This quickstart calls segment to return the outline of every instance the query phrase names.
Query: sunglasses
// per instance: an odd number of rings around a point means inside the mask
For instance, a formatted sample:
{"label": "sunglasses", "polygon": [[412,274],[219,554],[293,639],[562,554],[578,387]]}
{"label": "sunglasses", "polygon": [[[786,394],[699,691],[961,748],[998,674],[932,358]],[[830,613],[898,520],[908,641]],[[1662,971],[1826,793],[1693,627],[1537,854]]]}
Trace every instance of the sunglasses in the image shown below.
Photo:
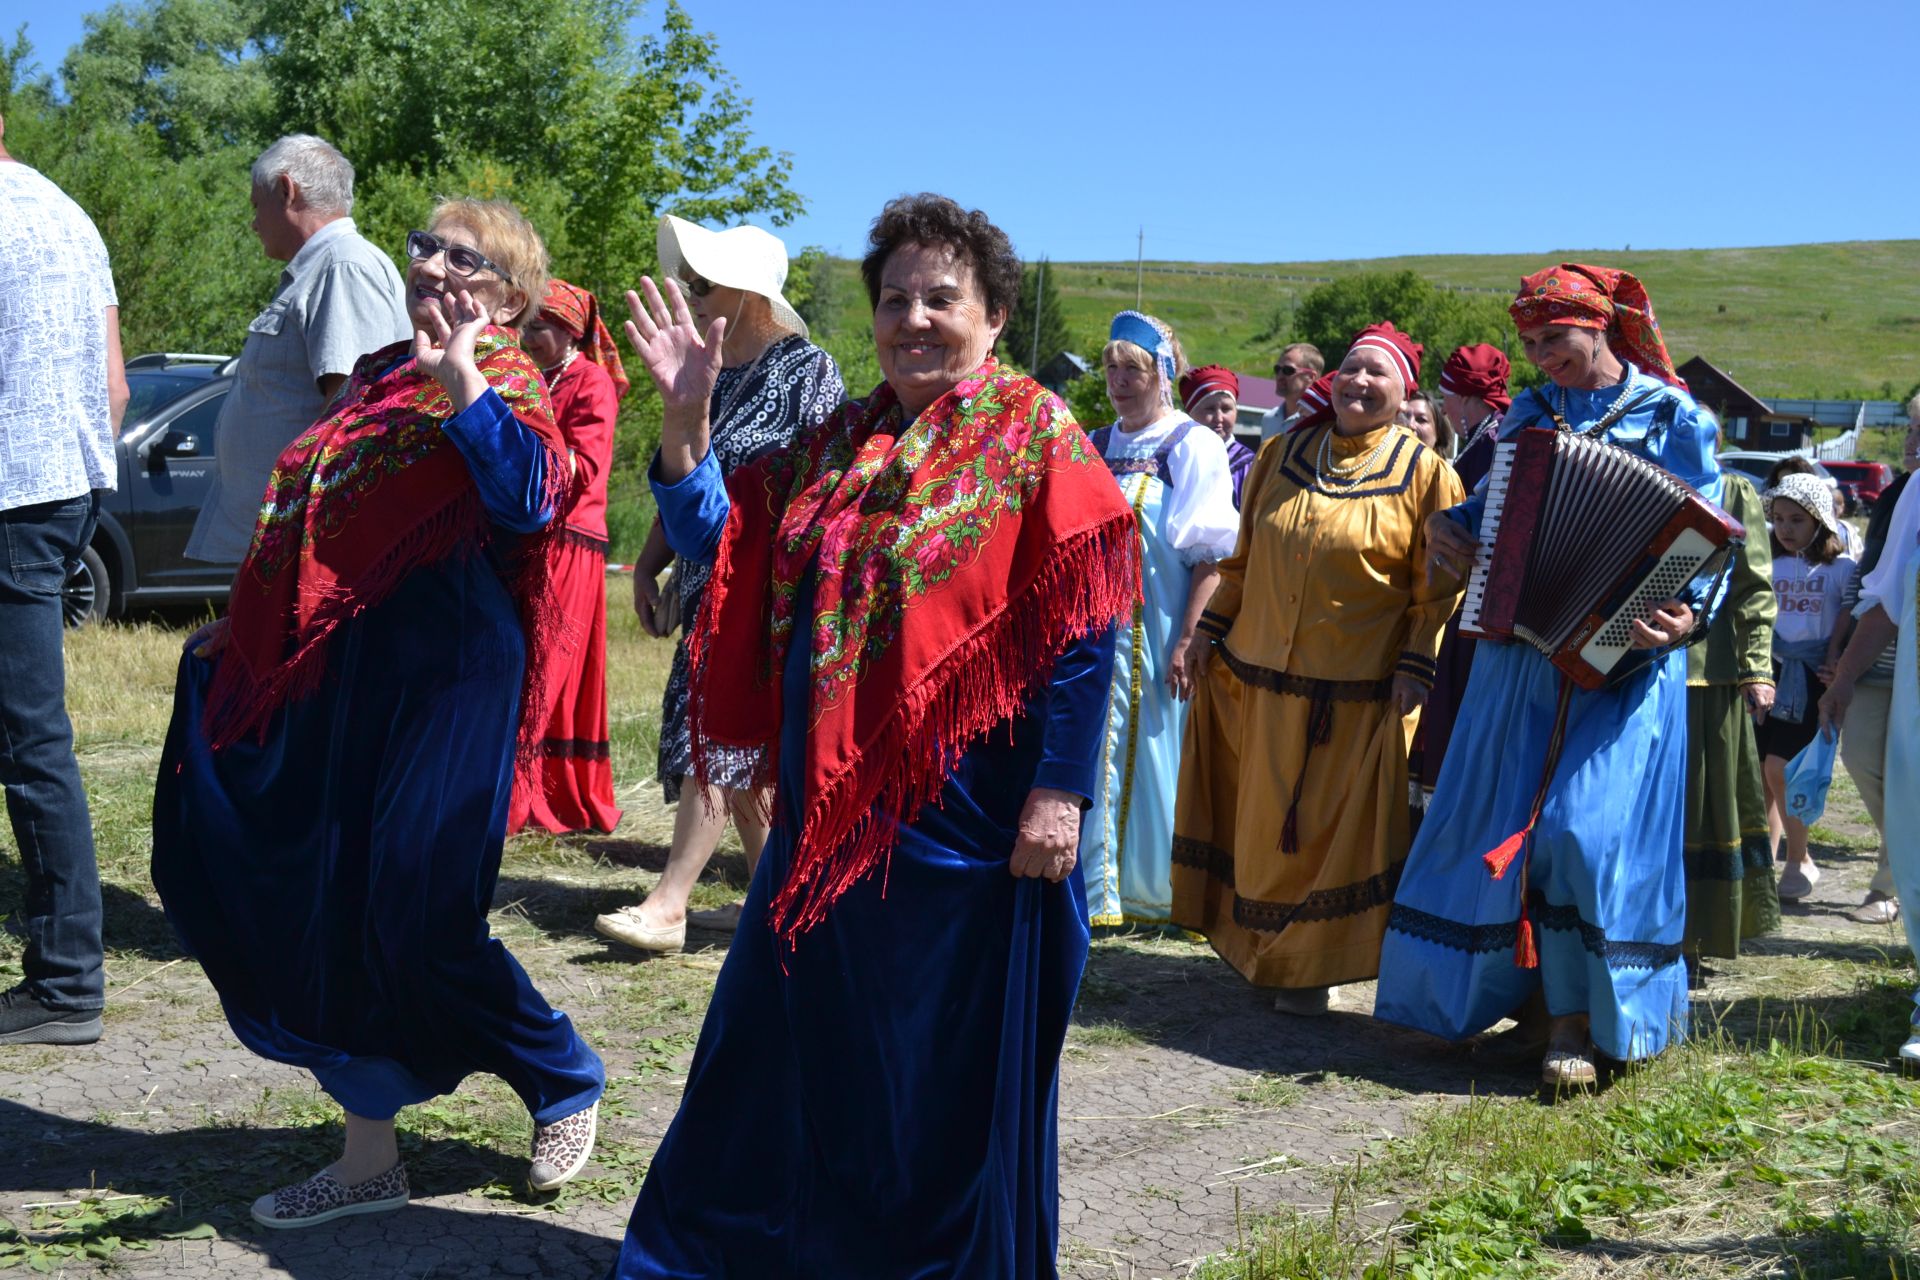
{"label": "sunglasses", "polygon": [[510,273],[474,249],[465,246],[449,244],[426,232],[417,230],[408,232],[405,248],[410,259],[424,262],[444,252],[448,268],[458,277],[471,278],[483,269],[491,271],[510,284],[515,283]]}
{"label": "sunglasses", "polygon": [[1284,379],[1289,378],[1306,370],[1289,364],[1282,363],[1275,366],[1275,373],[1277,378]]}
{"label": "sunglasses", "polygon": [[709,295],[715,286],[714,283],[696,274],[688,274],[679,277],[679,281],[684,291],[694,297],[703,298]]}

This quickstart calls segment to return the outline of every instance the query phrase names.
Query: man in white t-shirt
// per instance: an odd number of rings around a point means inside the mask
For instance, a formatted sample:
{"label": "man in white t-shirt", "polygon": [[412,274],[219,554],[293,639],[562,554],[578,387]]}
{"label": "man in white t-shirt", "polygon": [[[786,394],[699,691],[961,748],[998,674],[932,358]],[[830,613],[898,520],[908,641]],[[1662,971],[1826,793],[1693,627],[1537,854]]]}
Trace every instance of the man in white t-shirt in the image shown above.
{"label": "man in white t-shirt", "polygon": [[1299,411],[1300,396],[1324,371],[1324,357],[1315,345],[1303,342],[1292,344],[1283,349],[1275,363],[1274,372],[1276,387],[1281,399],[1280,405],[1268,412],[1261,420],[1261,436],[1263,441],[1281,433]]}
{"label": "man in white t-shirt", "polygon": [[116,293],[104,244],[88,216],[50,180],[7,154],[0,118],[0,782],[26,879],[24,979],[0,995],[0,1043],[87,1044],[100,1038],[104,978],[100,894],[90,819],[64,699],[62,588],[95,529],[99,491],[116,487],[115,437],[129,397],[120,352]]}

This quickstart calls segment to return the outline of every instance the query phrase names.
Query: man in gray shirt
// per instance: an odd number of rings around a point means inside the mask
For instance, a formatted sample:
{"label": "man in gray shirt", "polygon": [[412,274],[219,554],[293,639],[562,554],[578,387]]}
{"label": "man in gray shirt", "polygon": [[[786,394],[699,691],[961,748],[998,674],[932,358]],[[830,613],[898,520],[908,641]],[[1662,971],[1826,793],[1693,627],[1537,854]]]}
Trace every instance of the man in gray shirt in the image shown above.
{"label": "man in gray shirt", "polygon": [[237,565],[248,549],[273,463],[287,445],[318,418],[360,356],[411,336],[400,277],[388,256],[358,234],[351,218],[353,167],[334,147],[310,134],[282,136],[252,166],[253,227],[268,257],[287,262],[273,298],[252,323],[217,425],[216,478],[185,550],[189,558]]}

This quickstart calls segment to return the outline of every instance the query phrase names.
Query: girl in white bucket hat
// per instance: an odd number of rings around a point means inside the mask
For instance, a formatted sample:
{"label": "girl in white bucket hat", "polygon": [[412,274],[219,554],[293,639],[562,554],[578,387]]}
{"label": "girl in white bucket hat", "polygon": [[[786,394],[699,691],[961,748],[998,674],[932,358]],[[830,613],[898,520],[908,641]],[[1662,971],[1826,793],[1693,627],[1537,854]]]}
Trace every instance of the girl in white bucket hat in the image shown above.
{"label": "girl in white bucket hat", "polygon": [[[820,423],[846,396],[834,359],[809,341],[808,326],[782,293],[789,269],[786,246],[779,237],[751,225],[713,231],[669,214],[658,223],[657,250],[663,276],[677,281],[703,333],[717,317],[726,319],[722,369],[709,406],[711,448],[724,474],[786,444],[796,431]],[[730,932],[739,915],[738,905],[688,914],[688,896],[717,845],[731,811],[747,859],[749,876],[766,839],[766,797],[755,798],[750,786],[760,760],[753,750],[720,754],[709,795],[702,796],[693,768],[687,717],[688,657],[683,634],[675,649],[663,704],[657,774],[668,803],[678,802],[667,867],[645,901],[598,917],[594,925],[603,936],[648,951],[680,951],[689,925]],[[683,561],[662,588],[655,578],[673,562],[673,555],[657,520],[635,567],[635,606],[644,629],[657,637],[671,633],[675,616],[690,625],[696,616],[711,566]]]}

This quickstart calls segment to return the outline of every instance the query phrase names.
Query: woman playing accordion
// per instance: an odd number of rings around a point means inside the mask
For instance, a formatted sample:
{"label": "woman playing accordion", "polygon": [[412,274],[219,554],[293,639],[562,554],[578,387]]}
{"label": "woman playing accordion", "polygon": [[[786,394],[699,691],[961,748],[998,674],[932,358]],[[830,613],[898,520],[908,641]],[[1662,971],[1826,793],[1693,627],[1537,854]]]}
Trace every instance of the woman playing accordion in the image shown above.
{"label": "woman playing accordion", "polygon": [[[1502,1047],[1529,1055],[1545,1051],[1541,1078],[1552,1087],[1594,1082],[1597,1052],[1618,1061],[1651,1056],[1685,1035],[1687,1013],[1683,844],[1687,719],[1685,643],[1701,633],[1715,576],[1704,572],[1632,625],[1631,669],[1597,690],[1579,688],[1536,648],[1524,643],[1480,643],[1438,785],[1398,887],[1381,958],[1377,1016],[1453,1040],[1476,1035],[1510,1014],[1520,1019]],[[1503,444],[1529,427],[1571,432],[1628,449],[1712,498],[1718,491],[1714,420],[1689,397],[1671,364],[1644,288],[1625,271],[1565,264],[1527,277],[1510,309],[1528,357],[1551,381],[1518,397],[1498,428]],[[1468,567],[1484,529],[1488,489],[1483,485],[1466,502],[1428,522],[1436,569]]]}

